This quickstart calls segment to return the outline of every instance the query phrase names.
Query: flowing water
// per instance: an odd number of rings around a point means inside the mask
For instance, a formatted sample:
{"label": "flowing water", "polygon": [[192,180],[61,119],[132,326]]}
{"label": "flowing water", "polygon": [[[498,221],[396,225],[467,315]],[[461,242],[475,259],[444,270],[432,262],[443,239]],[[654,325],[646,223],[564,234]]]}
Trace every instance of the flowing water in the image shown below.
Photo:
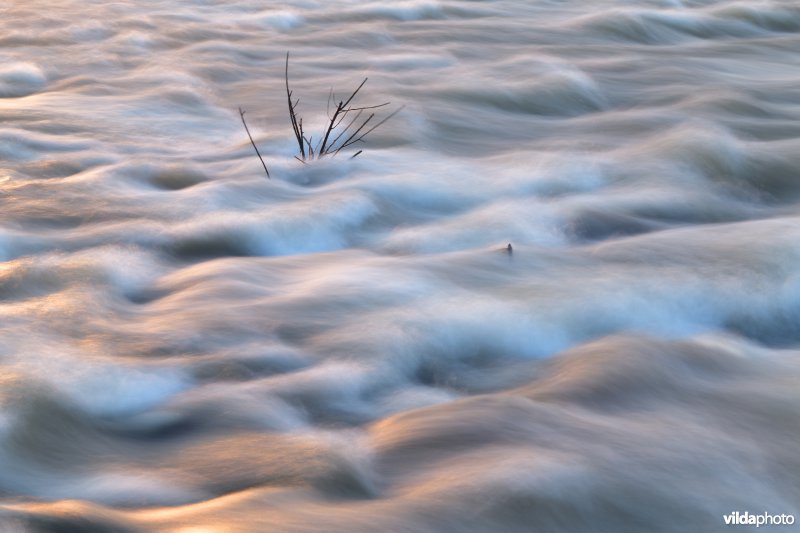
{"label": "flowing water", "polygon": [[[794,0],[371,1],[143,0],[137,2],[4,0],[0,5],[0,523],[1,531],[341,531],[709,532],[726,530],[722,515],[736,511],[800,514],[800,64],[800,5]],[[300,164],[286,106],[285,52],[305,131],[319,139],[330,91],[340,98],[369,77],[356,102],[405,108],[353,149],[306,165]],[[239,106],[271,172],[268,180],[241,124]]]}

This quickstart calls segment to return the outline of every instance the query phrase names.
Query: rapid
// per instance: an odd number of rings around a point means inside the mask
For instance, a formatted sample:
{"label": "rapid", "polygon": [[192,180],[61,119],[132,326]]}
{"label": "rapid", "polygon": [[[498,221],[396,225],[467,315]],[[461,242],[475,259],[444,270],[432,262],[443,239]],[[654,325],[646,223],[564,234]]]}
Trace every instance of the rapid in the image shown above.
{"label": "rapid", "polygon": [[[736,511],[800,514],[800,59],[800,5],[792,0],[405,0],[401,1],[143,0],[135,2],[3,0],[0,17],[0,531],[236,532],[726,532],[723,515]],[[285,53],[291,52],[290,81],[308,129],[317,136],[324,126],[329,94],[345,95],[367,77],[358,102],[406,107],[351,151],[303,164],[297,161],[284,84]],[[241,124],[240,106],[270,172],[268,180]]]}

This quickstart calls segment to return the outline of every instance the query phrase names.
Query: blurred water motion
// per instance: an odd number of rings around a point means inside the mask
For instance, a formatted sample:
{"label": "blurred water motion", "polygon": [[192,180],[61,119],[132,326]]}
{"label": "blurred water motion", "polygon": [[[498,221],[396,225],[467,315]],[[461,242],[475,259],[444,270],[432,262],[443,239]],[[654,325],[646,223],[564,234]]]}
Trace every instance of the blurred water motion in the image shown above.
{"label": "blurred water motion", "polygon": [[[736,511],[800,514],[800,356],[800,88],[800,9],[794,1],[683,0],[486,2],[450,1],[356,2],[188,1],[119,3],[35,0],[3,6],[0,26],[0,529],[11,531],[378,531],[705,532],[725,530],[723,516]],[[310,132],[322,129],[329,91],[347,91],[368,75],[365,99],[407,107],[358,147],[364,154],[299,164],[286,108],[283,73],[286,50],[291,50],[292,86]],[[239,120],[240,105],[273,176],[267,181]]]}

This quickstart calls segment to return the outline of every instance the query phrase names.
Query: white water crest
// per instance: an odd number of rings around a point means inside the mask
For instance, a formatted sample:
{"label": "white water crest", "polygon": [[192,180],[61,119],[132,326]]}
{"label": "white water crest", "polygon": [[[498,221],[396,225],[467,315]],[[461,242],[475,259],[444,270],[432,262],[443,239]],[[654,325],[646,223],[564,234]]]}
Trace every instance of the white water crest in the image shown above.
{"label": "white water crest", "polygon": [[[738,512],[800,515],[800,48],[800,5],[794,0],[399,1],[145,0],[134,2],[6,0],[0,14],[0,531],[309,532],[521,531],[587,533],[726,531],[723,517]],[[307,133],[320,140],[331,90],[340,99],[369,77],[356,102],[404,109],[361,142],[336,156],[301,164],[289,120],[284,72],[288,50],[291,87]],[[239,107],[271,174],[268,180],[241,123]]]}

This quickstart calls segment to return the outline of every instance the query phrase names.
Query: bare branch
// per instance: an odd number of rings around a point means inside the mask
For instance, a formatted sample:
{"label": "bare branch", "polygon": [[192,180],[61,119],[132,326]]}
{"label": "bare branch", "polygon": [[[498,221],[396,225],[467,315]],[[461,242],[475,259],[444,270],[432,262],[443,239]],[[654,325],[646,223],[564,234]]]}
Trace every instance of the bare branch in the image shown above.
{"label": "bare branch", "polygon": [[365,84],[368,80],[368,78],[365,78],[361,83],[353,92],[349,98],[343,103],[342,108],[346,108],[360,90]]}
{"label": "bare branch", "polygon": [[349,145],[359,141],[363,139],[367,135],[383,124],[394,116],[402,110],[406,106],[402,106],[396,110],[379,122],[373,126],[352,142],[347,142],[341,147],[343,148]]}
{"label": "bare branch", "polygon": [[314,150],[312,144],[312,142],[313,136],[308,138],[304,137],[304,139],[308,147],[308,150],[309,158],[312,159],[314,158]]}
{"label": "bare branch", "polygon": [[254,149],[256,153],[262,164],[268,179],[271,179],[268,169],[265,163],[263,158],[260,153],[247,125],[244,116],[245,112],[240,106],[239,111],[241,119],[247,134]]}
{"label": "bare branch", "polygon": [[342,149],[351,144],[360,140],[363,136],[355,140],[357,141],[351,141],[370,121],[375,115],[373,112],[342,144],[334,153],[338,153]]}
{"label": "bare branch", "polygon": [[[341,116],[334,126],[335,130],[345,119],[349,112],[350,111],[343,108],[342,111]],[[340,102],[340,106],[344,103]]]}
{"label": "bare branch", "polygon": [[331,119],[330,112],[330,104],[332,100],[333,96],[333,89],[331,86],[329,93],[327,102],[326,107],[326,115],[327,115],[329,119]]}
{"label": "bare branch", "polygon": [[[290,91],[288,74],[289,62],[289,53],[287,50],[285,68],[285,82],[290,118],[295,136],[296,140],[297,140],[302,157],[305,159],[305,150],[303,144],[301,129],[298,128],[298,124],[295,106],[298,104],[292,105],[292,92]],[[299,103],[298,99],[297,103]]]}
{"label": "bare branch", "polygon": [[[391,105],[390,101],[374,105],[351,105],[369,79],[365,77],[346,99],[337,101],[333,87],[330,88],[326,104],[326,115],[328,119],[323,134],[319,136],[316,146],[313,142],[313,136],[306,136],[303,126],[303,119],[298,115],[299,98],[293,101],[293,93],[290,88],[289,77],[289,61],[290,55],[287,51],[285,62],[285,84],[287,100],[291,125],[299,150],[297,159],[305,163],[308,159],[318,159],[328,155],[335,155],[345,148],[362,141],[369,134],[399,112],[403,107],[396,110],[378,122],[372,122],[376,117],[376,113],[370,113],[367,118],[361,121],[362,115],[365,111],[378,109]],[[359,150],[353,157],[359,156],[363,150]],[[331,111],[333,105],[335,109]]]}
{"label": "bare branch", "polygon": [[329,150],[329,152],[332,151],[337,141],[341,138],[344,133],[346,133],[359,118],[364,111],[359,111],[343,130],[341,130],[331,143]]}
{"label": "bare branch", "polygon": [[347,108],[346,111],[366,110],[370,109],[374,109],[387,106],[388,104],[389,106],[391,102],[386,102],[381,104],[370,106],[355,107]]}
{"label": "bare branch", "polygon": [[337,108],[330,120],[329,124],[326,130],[319,153],[322,157],[326,152],[326,147],[328,139],[330,134],[337,126],[336,119],[343,110],[341,101],[337,106]]}

